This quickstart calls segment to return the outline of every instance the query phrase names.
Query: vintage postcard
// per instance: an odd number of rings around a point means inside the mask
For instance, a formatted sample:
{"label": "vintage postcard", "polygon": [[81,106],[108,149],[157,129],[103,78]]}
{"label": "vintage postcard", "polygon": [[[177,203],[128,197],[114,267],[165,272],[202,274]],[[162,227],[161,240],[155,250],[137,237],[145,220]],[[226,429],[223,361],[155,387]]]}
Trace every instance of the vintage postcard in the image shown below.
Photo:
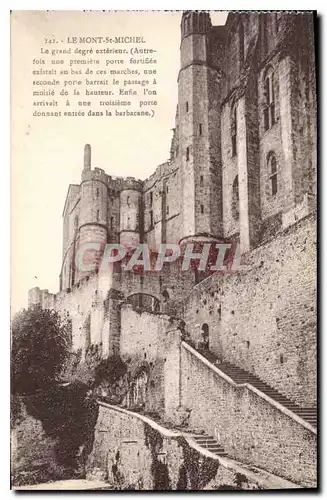
{"label": "vintage postcard", "polygon": [[316,271],[317,155],[315,11],[11,11],[12,296],[11,371],[11,484],[13,489],[188,491],[317,489]]}

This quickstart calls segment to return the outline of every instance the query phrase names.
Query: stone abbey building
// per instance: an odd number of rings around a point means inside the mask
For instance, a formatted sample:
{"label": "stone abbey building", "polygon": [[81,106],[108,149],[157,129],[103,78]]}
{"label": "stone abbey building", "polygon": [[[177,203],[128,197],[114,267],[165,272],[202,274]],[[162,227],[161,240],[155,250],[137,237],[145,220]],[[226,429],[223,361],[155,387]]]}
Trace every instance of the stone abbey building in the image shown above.
{"label": "stone abbey building", "polygon": [[[69,186],[63,213],[63,253],[59,292],[55,294],[36,288],[29,291],[29,305],[55,309],[71,316],[74,348],[85,354],[91,346],[97,345],[104,358],[117,353],[125,360],[138,360],[145,367],[142,376],[126,383],[121,406],[160,413],[176,426],[187,414],[189,428],[202,430],[222,447],[227,457],[254,465],[302,486],[314,486],[316,470],[316,170],[317,166],[315,53],[313,13],[287,12],[230,12],[224,26],[212,26],[209,13],[186,11],[181,18],[181,63],[178,75],[178,102],[169,161],[158,166],[147,180],[113,177],[100,168],[91,168],[91,146],[85,145],[81,184]],[[130,248],[146,242],[155,253],[162,243],[238,242],[246,267],[238,273],[202,275],[196,271],[182,272],[179,261],[163,267],[162,272],[124,273],[117,265],[109,272],[80,272],[74,263],[80,245],[93,242],[121,244]]]}

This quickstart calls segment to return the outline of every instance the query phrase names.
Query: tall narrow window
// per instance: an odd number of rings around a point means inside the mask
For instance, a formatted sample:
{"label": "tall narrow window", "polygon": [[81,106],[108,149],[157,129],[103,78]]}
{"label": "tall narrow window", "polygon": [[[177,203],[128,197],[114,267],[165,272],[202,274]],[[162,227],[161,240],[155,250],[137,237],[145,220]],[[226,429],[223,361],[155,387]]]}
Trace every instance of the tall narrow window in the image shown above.
{"label": "tall narrow window", "polygon": [[278,188],[278,182],[277,165],[277,161],[275,156],[274,153],[269,153],[268,157],[267,158],[267,164],[269,177],[270,189],[270,193],[273,197],[277,194]]}
{"label": "tall narrow window", "polygon": [[199,134],[201,137],[202,133],[202,125],[200,122],[199,127]]}
{"label": "tall narrow window", "polygon": [[279,12],[276,13],[276,32],[279,32],[281,30],[281,26],[283,15],[283,13],[279,11]]}
{"label": "tall narrow window", "polygon": [[100,213],[100,212],[98,209],[96,215],[97,221],[99,221]]}
{"label": "tall narrow window", "polygon": [[204,179],[202,174],[200,177],[200,186],[203,187],[204,183]]}
{"label": "tall narrow window", "polygon": [[188,146],[186,149],[186,161],[189,161],[190,155],[190,150]]}
{"label": "tall narrow window", "polygon": [[150,214],[150,228],[154,227],[153,226],[153,212],[151,209]]}
{"label": "tall narrow window", "polygon": [[204,205],[201,205],[201,214],[204,214]]}
{"label": "tall narrow window", "polygon": [[235,156],[237,153],[237,110],[236,105],[235,103],[232,107],[231,114],[231,134],[232,152],[232,156]]}
{"label": "tall narrow window", "polygon": [[110,221],[110,225],[111,231],[113,229],[114,217],[111,217]]}
{"label": "tall narrow window", "polygon": [[232,215],[235,220],[239,220],[239,185],[238,176],[237,174],[233,181],[232,190],[232,203],[231,207]]}
{"label": "tall narrow window", "polygon": [[151,207],[153,203],[153,193],[152,190],[149,194],[149,203]]}
{"label": "tall narrow window", "polygon": [[186,101],[185,106],[186,113],[188,113],[189,109],[189,106],[188,101]]}
{"label": "tall narrow window", "polygon": [[261,30],[262,46],[263,57],[265,57],[267,55],[268,51],[268,42],[267,23],[267,14],[263,13],[262,15],[261,13],[261,21],[260,26]]}
{"label": "tall narrow window", "polygon": [[244,60],[244,27],[242,22],[240,22],[239,27],[238,33],[239,49],[239,62],[240,68],[242,67]]}
{"label": "tall narrow window", "polygon": [[166,209],[166,215],[169,215],[169,206],[167,206]]}
{"label": "tall narrow window", "polygon": [[275,100],[274,77],[274,72],[270,69],[266,74],[264,81],[264,101],[265,99],[264,106],[264,125],[265,131],[272,127],[275,123]]}

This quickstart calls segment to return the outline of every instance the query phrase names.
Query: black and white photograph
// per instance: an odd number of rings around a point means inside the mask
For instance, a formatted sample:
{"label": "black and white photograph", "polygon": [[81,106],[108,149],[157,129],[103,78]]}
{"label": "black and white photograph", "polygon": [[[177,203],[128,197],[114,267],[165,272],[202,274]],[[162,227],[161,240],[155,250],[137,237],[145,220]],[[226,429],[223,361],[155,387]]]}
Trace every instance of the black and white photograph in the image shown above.
{"label": "black and white photograph", "polygon": [[10,363],[11,485],[12,490],[167,491],[317,490],[317,42],[317,11],[210,11],[202,10],[150,11],[38,11],[12,10],[11,15],[11,347]]}

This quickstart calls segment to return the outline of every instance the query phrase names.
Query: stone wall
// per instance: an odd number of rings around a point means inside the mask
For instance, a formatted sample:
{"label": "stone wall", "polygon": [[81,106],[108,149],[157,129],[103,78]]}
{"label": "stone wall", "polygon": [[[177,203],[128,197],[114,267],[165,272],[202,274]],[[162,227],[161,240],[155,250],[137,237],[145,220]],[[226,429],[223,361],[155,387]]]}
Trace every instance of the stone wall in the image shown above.
{"label": "stone wall", "polygon": [[180,403],[180,393],[179,350],[181,334],[180,327],[180,321],[163,314],[152,314],[148,312],[135,310],[129,305],[124,305],[121,310],[120,356],[125,361],[137,363],[140,365],[144,362],[150,366],[150,375],[147,379],[147,397],[146,408],[160,413],[164,410],[167,417],[172,416]]}
{"label": "stone wall", "polygon": [[196,429],[203,429],[208,435],[213,435],[224,448],[228,455],[246,463],[257,465],[271,472],[307,487],[313,487],[316,483],[316,435],[285,414],[247,387],[238,387],[218,374],[214,369],[197,356],[194,350],[183,344],[181,354],[181,370],[182,376],[181,389],[183,406],[192,410],[190,414],[190,427]]}
{"label": "stone wall", "polygon": [[227,275],[213,275],[194,287],[185,302],[183,317],[188,331],[195,342],[201,341],[201,327],[205,323],[209,326],[210,348],[219,357],[253,373],[303,407],[315,406],[316,400],[316,228],[315,215],[312,214],[266,244],[256,249],[245,257],[249,270]]}
{"label": "stone wall", "polygon": [[[88,479],[101,478],[109,482],[118,490],[204,490],[267,489],[274,488],[272,481],[267,480],[267,474],[255,474],[234,461],[217,457],[209,452],[199,449],[178,433],[167,430],[146,417],[112,406],[100,403],[98,419],[95,430],[93,449],[89,457],[87,467],[87,475]],[[293,487],[296,485],[279,480],[275,487]]]}

